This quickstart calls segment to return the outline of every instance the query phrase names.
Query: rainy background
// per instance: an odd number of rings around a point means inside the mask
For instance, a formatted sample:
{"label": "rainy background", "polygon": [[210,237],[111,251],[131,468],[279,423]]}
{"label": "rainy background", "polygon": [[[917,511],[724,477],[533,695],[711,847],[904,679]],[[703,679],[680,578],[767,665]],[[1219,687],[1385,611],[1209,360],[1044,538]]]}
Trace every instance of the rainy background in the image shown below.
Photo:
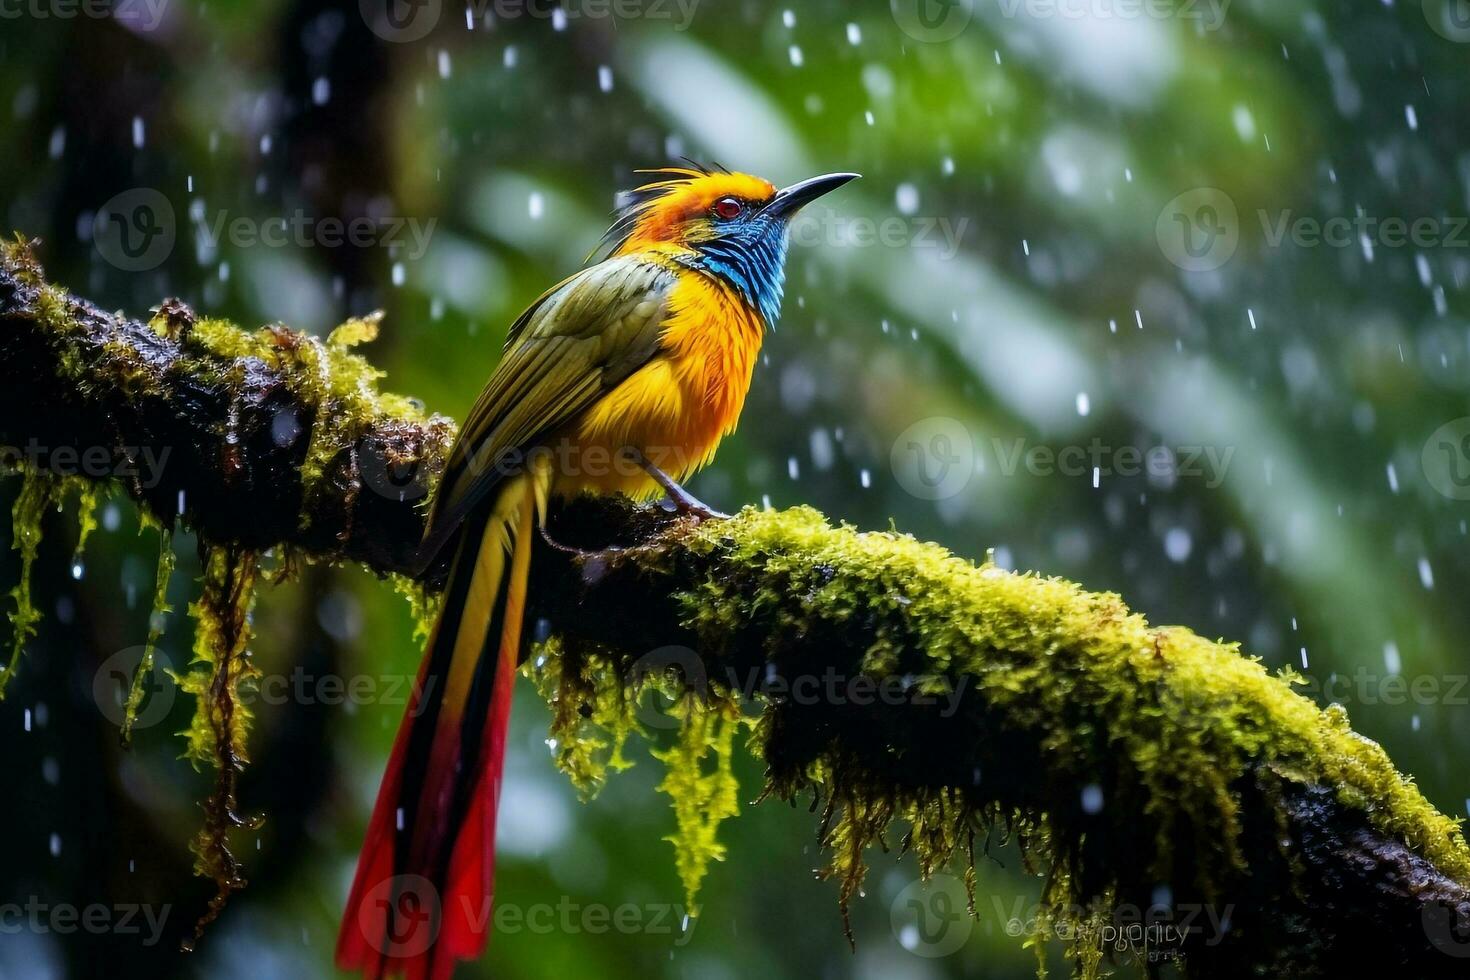
{"label": "rainy background", "polygon": [[[583,263],[636,170],[695,157],[787,182],[832,169],[863,173],[795,227],[785,316],[767,342],[739,432],[690,488],[717,507],[810,505],[861,528],[897,527],[979,559],[1115,591],[1157,623],[1182,624],[1303,675],[1319,704],[1338,700],[1447,813],[1467,808],[1470,447],[1469,11],[1460,0],[894,0],[893,5],[648,0],[472,3],[294,0],[255,2],[0,0],[0,225],[36,238],[49,276],[105,306],[141,315],[167,295],[249,325],[283,322],[321,335],[349,315],[386,310],[383,334],[367,351],[393,389],[461,418],[495,361],[507,325],[537,293]],[[268,819],[241,844],[249,882],[190,957],[176,950],[209,893],[186,851],[207,780],[177,758],[189,699],[154,691],[137,744],[124,752],[100,689],[147,635],[157,537],[116,497],[81,563],[72,564],[73,520],[54,516],[35,576],[46,620],[0,710],[6,802],[0,820],[0,977],[331,977],[331,950],[357,847],[419,653],[404,602],[366,571],[318,568],[261,596],[253,655],[276,689],[261,696],[243,805]],[[1036,959],[1020,940],[1040,887],[1006,848],[980,864],[978,922],[917,888],[913,860],[876,854],[849,951],[805,807],[749,806],[721,831],[729,853],[705,880],[703,915],[685,924],[659,764],[645,757],[586,805],[551,764],[544,708],[524,680],[518,687],[504,800],[498,899],[525,914],[464,977],[1033,977]],[[192,537],[181,532],[162,653],[175,667],[187,662],[198,561]],[[51,910],[103,906],[104,927],[57,929]],[[746,757],[737,768],[746,800],[759,786],[759,764]],[[144,215],[125,243],[107,214]],[[0,560],[0,587],[19,574],[11,554]]]}

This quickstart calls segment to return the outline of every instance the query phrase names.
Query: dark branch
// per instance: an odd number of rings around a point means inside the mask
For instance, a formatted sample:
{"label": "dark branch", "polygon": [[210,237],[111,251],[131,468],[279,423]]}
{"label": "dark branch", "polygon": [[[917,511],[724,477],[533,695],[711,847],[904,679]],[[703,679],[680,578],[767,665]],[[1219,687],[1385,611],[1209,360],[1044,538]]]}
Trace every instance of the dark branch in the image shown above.
{"label": "dark branch", "polygon": [[[151,324],[107,312],[46,284],[26,249],[10,245],[0,265],[0,436],[7,462],[23,461],[60,475],[115,476],[137,502],[167,526],[178,519],[212,542],[256,550],[284,545],[314,556],[362,562],[383,573],[407,568],[423,531],[422,504],[455,431],[452,421],[384,403],[369,384],[366,395],[334,383],[327,373],[353,371],[356,359],[344,349],[278,326],[251,334],[211,323],[201,329],[194,314],[178,302],[164,302]],[[309,454],[320,461],[320,472],[304,475]]]}

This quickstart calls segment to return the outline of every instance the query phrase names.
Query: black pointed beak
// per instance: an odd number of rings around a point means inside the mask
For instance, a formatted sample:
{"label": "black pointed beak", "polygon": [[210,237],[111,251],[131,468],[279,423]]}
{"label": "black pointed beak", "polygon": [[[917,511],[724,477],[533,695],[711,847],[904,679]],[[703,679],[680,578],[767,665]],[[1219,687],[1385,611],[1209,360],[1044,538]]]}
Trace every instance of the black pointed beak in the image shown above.
{"label": "black pointed beak", "polygon": [[765,213],[778,218],[788,218],[805,205],[859,177],[858,173],[832,173],[803,180],[779,190],[765,208]]}

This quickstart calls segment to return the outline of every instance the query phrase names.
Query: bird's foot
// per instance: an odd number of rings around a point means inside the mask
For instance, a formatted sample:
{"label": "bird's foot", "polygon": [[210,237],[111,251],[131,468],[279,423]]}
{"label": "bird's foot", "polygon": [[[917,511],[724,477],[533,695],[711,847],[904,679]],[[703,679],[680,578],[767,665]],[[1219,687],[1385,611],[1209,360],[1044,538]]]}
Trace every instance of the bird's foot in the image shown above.
{"label": "bird's foot", "polygon": [[690,518],[701,524],[704,520],[725,520],[731,516],[710,507],[680,488],[678,494],[668,492],[666,487],[667,495],[661,505],[666,509],[681,516]]}
{"label": "bird's foot", "polygon": [[675,513],[692,518],[697,522],[728,519],[729,515],[713,509],[688,492],[676,481],[635,448],[628,451],[632,457],[665,492],[668,505]]}

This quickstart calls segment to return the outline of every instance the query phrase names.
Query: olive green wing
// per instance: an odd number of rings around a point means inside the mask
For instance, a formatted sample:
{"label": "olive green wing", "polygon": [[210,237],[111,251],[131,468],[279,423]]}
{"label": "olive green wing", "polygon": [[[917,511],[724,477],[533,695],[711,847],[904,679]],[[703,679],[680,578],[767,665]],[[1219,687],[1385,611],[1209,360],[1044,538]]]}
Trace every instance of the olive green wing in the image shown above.
{"label": "olive green wing", "polygon": [[651,359],[657,351],[676,276],[672,269],[627,255],[605,261],[580,272],[547,291],[513,324],[503,357],[467,417],[443,475],[420,556],[425,563],[432,561],[471,511],[486,499],[502,479],[517,471],[522,453],[593,405],[603,395]]}

